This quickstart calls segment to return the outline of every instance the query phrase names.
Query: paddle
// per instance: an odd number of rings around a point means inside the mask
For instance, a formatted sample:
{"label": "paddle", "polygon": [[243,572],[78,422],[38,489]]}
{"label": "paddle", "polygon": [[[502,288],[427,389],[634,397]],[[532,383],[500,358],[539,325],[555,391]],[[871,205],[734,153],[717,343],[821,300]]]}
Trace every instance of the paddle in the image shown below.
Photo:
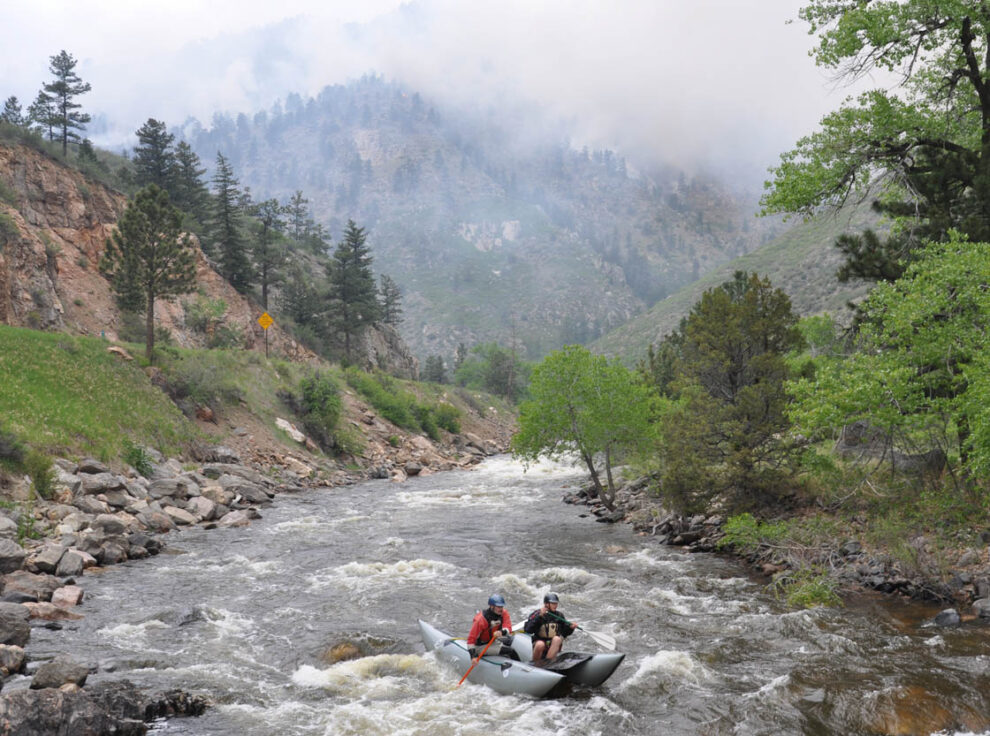
{"label": "paddle", "polygon": [[566,624],[574,626],[587,634],[601,646],[606,649],[615,651],[616,647],[616,640],[611,636],[605,633],[588,630],[581,626],[568,621],[564,618],[552,612],[548,611],[549,615],[561,621]]}
{"label": "paddle", "polygon": [[459,687],[468,676],[483,656],[484,656],[488,649],[499,637],[493,635],[492,637],[478,656],[478,657],[474,659],[472,664],[462,677],[455,687],[455,689]]}

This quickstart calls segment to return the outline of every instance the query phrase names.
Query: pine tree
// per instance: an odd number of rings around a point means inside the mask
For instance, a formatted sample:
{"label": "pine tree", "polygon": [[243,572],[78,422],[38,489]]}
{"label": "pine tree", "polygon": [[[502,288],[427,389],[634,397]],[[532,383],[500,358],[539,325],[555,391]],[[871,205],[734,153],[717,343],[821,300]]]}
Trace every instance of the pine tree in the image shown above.
{"label": "pine tree", "polygon": [[342,240],[334,251],[328,275],[330,304],[328,326],[333,333],[344,336],[344,353],[348,360],[352,359],[351,350],[353,341],[365,328],[380,319],[380,306],[377,299],[377,291],[371,267],[372,259],[366,240],[365,230],[349,220]]}
{"label": "pine tree", "polygon": [[304,237],[309,216],[307,205],[310,201],[304,198],[301,190],[297,190],[291,198],[289,203],[286,208],[289,216],[290,232],[293,238],[299,241]]}
{"label": "pine tree", "polygon": [[53,141],[55,133],[56,115],[53,98],[46,94],[43,90],[38,92],[37,96],[33,103],[28,107],[27,114],[28,122],[32,124],[36,131],[43,135],[47,131],[49,141]]}
{"label": "pine tree", "polygon": [[74,71],[77,61],[63,49],[58,55],[50,57],[50,71],[55,77],[54,81],[43,86],[44,92],[51,96],[54,109],[53,127],[60,132],[57,139],[61,140],[63,156],[67,155],[67,147],[70,140],[77,141],[82,139],[75,131],[83,129],[90,120],[89,114],[77,112],[81,105],[74,102],[74,98],[89,91],[92,85],[83,82]]}
{"label": "pine tree", "polygon": [[280,292],[280,303],[282,312],[300,326],[312,325],[315,320],[318,309],[319,298],[315,286],[301,266],[294,264],[290,269],[288,275]]}
{"label": "pine tree", "polygon": [[0,114],[0,121],[2,121],[17,126],[23,126],[26,122],[22,112],[21,106],[16,96],[10,96],[4,103],[3,111]]}
{"label": "pine tree", "polygon": [[174,201],[176,192],[175,184],[176,160],[172,145],[175,137],[168,133],[164,122],[149,118],[143,126],[136,131],[139,143],[134,149],[132,159],[135,169],[135,182],[142,187],[153,184],[166,191]]}
{"label": "pine tree", "polygon": [[210,203],[210,195],[203,179],[206,170],[202,165],[200,159],[187,142],[182,141],[177,144],[175,152],[175,179],[174,183],[175,193],[173,200],[174,204],[182,210],[193,215],[199,222],[205,222]]}
{"label": "pine tree", "polygon": [[262,305],[266,311],[268,307],[269,288],[281,279],[279,269],[285,262],[285,251],[281,232],[284,227],[283,216],[286,210],[274,199],[269,199],[256,206],[255,213],[258,223],[254,247],[255,262],[260,282],[262,294]]}
{"label": "pine tree", "polygon": [[223,155],[218,152],[216,172],[212,180],[214,187],[214,213],[212,225],[212,236],[213,248],[219,260],[221,275],[240,291],[246,291],[252,283],[253,275],[242,231],[242,211],[240,207],[241,193],[232,169]]}
{"label": "pine tree", "polygon": [[150,185],[138,192],[119,220],[111,238],[107,239],[105,252],[99,268],[111,281],[115,293],[124,300],[133,300],[139,294],[144,297],[146,321],[146,354],[149,361],[153,361],[154,339],[154,307],[156,299],[171,299],[178,295],[192,291],[195,280],[195,260],[189,236],[182,233],[182,214],[169,203],[168,194],[155,185]]}
{"label": "pine tree", "polygon": [[379,291],[381,298],[381,318],[384,323],[394,327],[401,323],[403,311],[401,307],[401,290],[393,279],[385,274],[380,274],[380,280]]}

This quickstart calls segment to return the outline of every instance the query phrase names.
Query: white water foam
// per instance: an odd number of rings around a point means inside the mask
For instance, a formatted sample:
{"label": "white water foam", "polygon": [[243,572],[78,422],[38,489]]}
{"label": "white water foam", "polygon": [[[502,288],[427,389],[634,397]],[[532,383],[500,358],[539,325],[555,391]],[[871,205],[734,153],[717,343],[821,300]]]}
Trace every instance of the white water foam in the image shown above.
{"label": "white water foam", "polygon": [[639,664],[636,672],[618,687],[619,691],[638,689],[655,684],[672,684],[676,685],[687,684],[698,686],[711,679],[711,673],[688,652],[676,650],[662,650],[643,659]]}
{"label": "white water foam", "polygon": [[353,562],[315,574],[309,580],[309,591],[315,592],[332,585],[340,585],[350,590],[362,592],[384,585],[393,586],[400,583],[417,582],[427,582],[456,574],[459,567],[439,560],[421,559],[403,560],[391,563],[381,562]]}
{"label": "white water foam", "polygon": [[122,623],[112,627],[101,629],[96,633],[101,637],[108,639],[113,643],[129,649],[142,649],[153,651],[148,649],[147,636],[149,631],[155,629],[160,630],[170,628],[168,624],[156,619],[152,619],[138,624]]}

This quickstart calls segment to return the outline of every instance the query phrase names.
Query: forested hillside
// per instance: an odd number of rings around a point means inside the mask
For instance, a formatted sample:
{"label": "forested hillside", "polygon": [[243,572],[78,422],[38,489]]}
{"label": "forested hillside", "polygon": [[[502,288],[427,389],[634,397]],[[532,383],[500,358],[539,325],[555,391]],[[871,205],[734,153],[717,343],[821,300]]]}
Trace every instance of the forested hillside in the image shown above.
{"label": "forested hillside", "polygon": [[574,150],[563,137],[537,135],[524,120],[507,121],[501,111],[468,113],[440,109],[411,91],[371,76],[345,86],[326,87],[315,99],[290,95],[284,104],[252,115],[216,115],[208,125],[188,120],[180,132],[207,165],[221,152],[256,201],[273,197],[286,204],[295,195],[304,208],[308,226],[338,241],[349,217],[367,229],[376,269],[392,277],[401,289],[405,320],[399,330],[420,356],[441,355],[449,359],[458,346],[494,340],[513,344],[533,359],[565,343],[591,341],[724,262],[748,252],[767,241],[779,223],[753,218],[754,204],[711,179],[670,170],[634,172],[627,161],[610,150]]}

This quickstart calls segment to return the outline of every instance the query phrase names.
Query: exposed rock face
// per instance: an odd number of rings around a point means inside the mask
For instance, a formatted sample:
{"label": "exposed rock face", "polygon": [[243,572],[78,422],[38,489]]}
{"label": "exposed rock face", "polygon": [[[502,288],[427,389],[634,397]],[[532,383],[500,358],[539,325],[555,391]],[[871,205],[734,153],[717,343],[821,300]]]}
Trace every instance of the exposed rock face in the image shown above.
{"label": "exposed rock face", "polygon": [[357,352],[360,366],[366,370],[378,369],[395,376],[406,379],[417,380],[419,373],[419,363],[395,329],[391,326],[382,324],[374,326],[364,331],[360,339]]}

